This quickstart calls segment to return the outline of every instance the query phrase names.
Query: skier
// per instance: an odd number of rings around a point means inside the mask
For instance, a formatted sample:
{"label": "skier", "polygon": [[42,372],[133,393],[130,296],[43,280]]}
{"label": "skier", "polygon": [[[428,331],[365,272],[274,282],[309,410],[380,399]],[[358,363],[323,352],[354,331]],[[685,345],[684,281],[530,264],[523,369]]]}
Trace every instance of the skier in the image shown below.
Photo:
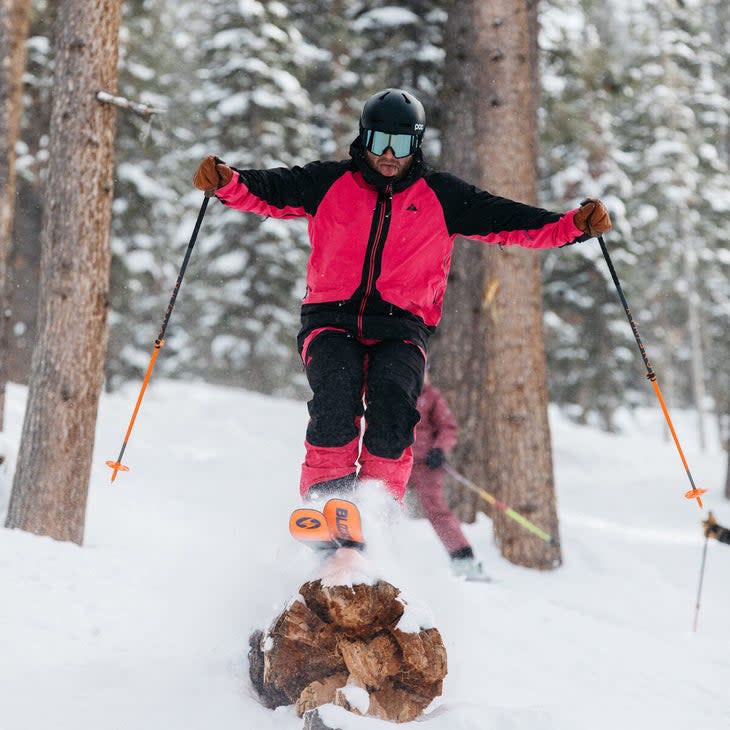
{"label": "skier", "polygon": [[[541,249],[583,241],[610,230],[611,222],[605,206],[598,200],[585,201],[580,208],[560,214],[501,198],[427,166],[420,148],[427,122],[421,101],[402,89],[388,88],[373,95],[362,108],[358,136],[351,145],[349,161],[313,162],[301,167],[262,170],[233,168],[212,155],[203,159],[193,177],[194,185],[235,209],[278,218],[307,217],[311,248],[297,345],[312,392],[299,491],[305,500],[353,490],[356,478],[381,481],[400,502],[411,472],[413,433],[418,420],[417,399],[422,387],[428,342],[439,321],[455,237],[462,236],[485,243]],[[360,425],[365,416],[362,443]]]}
{"label": "skier", "polygon": [[707,520],[703,521],[704,533],[705,537],[710,537],[715,539],[722,543],[730,544],[730,529],[721,526],[717,522],[712,512],[710,510]]}
{"label": "skier", "polygon": [[450,556],[452,572],[456,575],[473,581],[488,581],[489,579],[480,562],[476,560],[473,549],[463,531],[458,518],[448,507],[443,490],[444,471],[442,467],[456,444],[458,431],[456,421],[443,394],[431,382],[427,367],[422,393],[416,402],[420,418],[416,428],[413,450],[414,460],[409,486],[417,497],[425,515]]}

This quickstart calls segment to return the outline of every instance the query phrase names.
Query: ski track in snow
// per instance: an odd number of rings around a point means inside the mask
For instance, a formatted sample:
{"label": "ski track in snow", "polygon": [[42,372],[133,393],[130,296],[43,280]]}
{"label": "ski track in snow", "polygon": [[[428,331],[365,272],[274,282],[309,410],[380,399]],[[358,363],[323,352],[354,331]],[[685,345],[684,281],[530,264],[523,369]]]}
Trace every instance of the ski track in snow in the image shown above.
{"label": "ski track in snow", "polygon": [[[259,705],[248,680],[248,634],[263,628],[298,594],[299,585],[322,571],[313,552],[289,539],[288,512],[298,505],[298,474],[306,417],[305,404],[219,387],[161,380],[151,384],[124,459],[132,471],[120,474],[113,486],[104,460],[116,457],[137,391],[135,385],[101,399],[84,548],[16,531],[0,530],[0,694],[1,726],[10,730],[146,730],[153,728],[240,730],[299,730],[303,724],[290,707],[270,711]],[[491,524],[483,515],[465,530],[496,583],[470,584],[451,577],[445,555],[426,520],[410,520],[371,490],[363,494],[364,527],[369,540],[368,563],[357,567],[362,580],[382,577],[400,587],[409,606],[409,626],[432,622],[443,634],[450,662],[443,696],[434,701],[427,720],[401,726],[434,730],[635,730],[715,730],[730,727],[730,622],[730,547],[710,541],[698,633],[692,627],[703,539],[700,521],[707,513],[683,498],[687,479],[673,445],[663,437],[661,413],[648,408],[623,421],[625,433],[612,435],[572,424],[551,410],[564,566],[544,574],[508,564],[493,546]],[[722,524],[730,524],[730,503],[721,495],[726,457],[715,444],[705,453],[698,452],[692,414],[672,413],[696,483],[711,489],[704,501]],[[0,443],[11,463],[0,471],[0,508],[6,499],[21,427],[25,388],[9,386],[6,433]],[[327,707],[322,713],[345,730],[383,730],[394,725]]]}

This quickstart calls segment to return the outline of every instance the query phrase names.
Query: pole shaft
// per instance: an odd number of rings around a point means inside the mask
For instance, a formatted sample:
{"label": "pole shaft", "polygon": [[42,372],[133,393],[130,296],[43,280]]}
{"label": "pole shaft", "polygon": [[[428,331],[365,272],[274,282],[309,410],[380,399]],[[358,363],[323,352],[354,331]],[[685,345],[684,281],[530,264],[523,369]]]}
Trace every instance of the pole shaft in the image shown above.
{"label": "pole shaft", "polygon": [[161,348],[157,345],[155,345],[139,392],[128,427],[123,440],[123,444],[117,461],[121,462],[122,457],[130,436],[148,384],[158,355]]}
{"label": "pole shaft", "polygon": [[116,462],[108,461],[107,465],[114,470],[110,481],[115,481],[118,471],[128,469],[122,465],[122,459],[130,437],[144,396],[152,374],[158,355],[164,343],[164,336],[192,253],[208,204],[210,196],[206,194],[198,214],[196,222],[187,247],[171,297],[164,315],[159,333],[154,345],[152,354],[126,431],[118,458]]}
{"label": "pole shaft", "polygon": [[157,338],[156,343],[162,343],[178,294],[184,276],[205,214],[210,197],[206,195],[200,208],[194,228],[186,250],[172,294],[163,318],[160,331]]}
{"label": "pole shaft", "polygon": [[647,376],[651,380],[655,379],[655,375],[651,364],[649,360],[631,311],[604,241],[603,236],[598,236],[598,240],[605,260],[627,317],[647,371]]}
{"label": "pole shaft", "polygon": [[701,565],[698,589],[696,601],[695,612],[693,626],[693,631],[696,632],[697,628],[701,597],[706,561],[707,550],[709,541],[709,536],[706,536],[702,554]]}
{"label": "pole shaft", "polygon": [[640,335],[617,275],[602,235],[597,237],[605,260],[627,317],[646,368],[648,378],[651,382],[667,424],[672,435],[673,439],[692,489],[686,493],[686,497],[696,499],[699,507],[703,506],[701,495],[705,490],[697,489],[695,484],[666,405]]}
{"label": "pole shaft", "polygon": [[450,465],[450,464],[445,463],[442,468],[450,475],[466,487],[480,496],[486,501],[491,504],[532,533],[539,537],[544,541],[552,544],[556,541],[548,534],[517,512],[503,503],[485,490],[479,487],[458,472]]}

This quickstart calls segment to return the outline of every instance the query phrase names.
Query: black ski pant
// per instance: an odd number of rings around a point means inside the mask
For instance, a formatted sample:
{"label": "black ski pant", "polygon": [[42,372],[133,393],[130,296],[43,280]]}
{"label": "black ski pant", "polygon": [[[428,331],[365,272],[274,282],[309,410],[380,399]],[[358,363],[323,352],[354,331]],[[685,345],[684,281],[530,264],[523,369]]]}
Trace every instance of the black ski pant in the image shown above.
{"label": "black ski pant", "polygon": [[[418,346],[408,341],[396,340],[363,340],[343,330],[325,329],[308,341],[302,353],[306,373],[313,395],[308,404],[310,418],[306,435],[306,454],[300,487],[303,496],[315,485],[341,479],[356,473],[359,464],[359,480],[372,479],[381,481],[398,500],[402,499],[412,466],[412,446],[414,439],[414,429],[419,419],[417,400],[422,388],[425,368],[425,354]],[[364,415],[365,425],[361,443],[361,421]]]}

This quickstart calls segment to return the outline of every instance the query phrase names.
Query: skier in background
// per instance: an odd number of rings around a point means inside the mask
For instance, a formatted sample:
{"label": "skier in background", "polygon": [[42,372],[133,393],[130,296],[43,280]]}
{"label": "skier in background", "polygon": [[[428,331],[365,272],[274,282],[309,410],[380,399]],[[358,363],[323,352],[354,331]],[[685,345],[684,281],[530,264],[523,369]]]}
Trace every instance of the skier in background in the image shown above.
{"label": "skier in background", "polygon": [[717,522],[712,512],[710,510],[707,520],[703,521],[704,533],[705,537],[716,539],[721,543],[730,544],[730,529],[721,526]]}
{"label": "skier in background", "polygon": [[422,392],[416,404],[421,418],[417,425],[413,450],[414,460],[409,486],[418,499],[424,514],[430,522],[450,557],[453,574],[475,581],[489,581],[480,562],[476,560],[473,549],[463,532],[459,519],[449,508],[444,495],[444,471],[442,467],[457,443],[458,430],[456,421],[443,394],[431,384],[430,377],[427,369]]}
{"label": "skier in background", "polygon": [[[427,122],[421,101],[404,90],[392,88],[375,93],[364,105],[349,160],[266,170],[233,168],[212,155],[203,159],[194,175],[194,185],[235,209],[278,218],[303,217],[308,219],[311,248],[297,344],[312,392],[299,492],[305,500],[352,491],[356,478],[381,481],[395,498],[401,501],[412,469],[412,446],[418,415],[416,404],[422,387],[429,338],[439,323],[454,242],[458,235],[488,244],[543,249],[584,241],[609,230],[612,224],[605,206],[599,200],[584,201],[580,208],[560,214],[501,198],[428,166],[420,148]],[[362,441],[360,425],[365,418]]]}

